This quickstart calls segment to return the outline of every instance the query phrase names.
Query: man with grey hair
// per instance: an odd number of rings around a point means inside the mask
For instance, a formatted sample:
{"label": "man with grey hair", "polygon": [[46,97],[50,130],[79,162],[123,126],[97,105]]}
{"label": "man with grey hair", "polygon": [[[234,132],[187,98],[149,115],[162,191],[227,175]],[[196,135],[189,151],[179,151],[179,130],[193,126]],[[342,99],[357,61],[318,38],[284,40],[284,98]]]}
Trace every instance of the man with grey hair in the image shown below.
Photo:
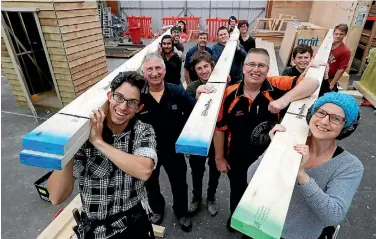
{"label": "man with grey hair", "polygon": [[[270,61],[268,52],[264,49],[260,48],[254,48],[249,51],[246,57],[243,68],[244,80],[236,84],[230,86],[226,89],[218,117],[214,137],[215,157],[217,168],[219,171],[228,175],[230,182],[230,216],[227,222],[227,227],[229,231],[234,231],[230,226],[231,216],[240,200],[247,187],[247,169],[266,149],[270,143],[270,139],[268,133],[275,124],[280,121],[284,114],[287,107],[291,102],[311,95],[319,86],[318,81],[310,78],[282,76],[277,76],[267,77]],[[225,135],[229,135],[226,140]]]}
{"label": "man with grey hair", "polygon": [[148,54],[145,58],[142,65],[142,69],[144,77],[147,82],[147,86],[143,91],[141,97],[144,103],[144,108],[139,112],[138,117],[141,121],[152,125],[155,131],[157,138],[157,145],[158,163],[156,168],[149,179],[146,183],[146,188],[148,193],[149,203],[154,215],[151,219],[152,223],[159,224],[163,221],[164,214],[165,201],[160,190],[159,180],[160,168],[163,166],[169,178],[173,197],[173,210],[183,231],[187,232],[191,231],[192,227],[191,221],[188,217],[188,187],[186,177],[187,167],[184,155],[175,152],[175,144],[195,104],[195,100],[180,86],[168,83],[164,81],[166,70],[163,59],[158,54]]}

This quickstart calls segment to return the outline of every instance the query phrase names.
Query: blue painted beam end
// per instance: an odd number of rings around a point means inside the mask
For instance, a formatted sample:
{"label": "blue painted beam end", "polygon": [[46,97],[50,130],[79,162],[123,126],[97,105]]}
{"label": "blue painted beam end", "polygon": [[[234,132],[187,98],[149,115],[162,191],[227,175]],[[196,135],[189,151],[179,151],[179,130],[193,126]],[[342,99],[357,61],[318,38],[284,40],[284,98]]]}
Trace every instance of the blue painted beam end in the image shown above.
{"label": "blue painted beam end", "polygon": [[175,145],[175,149],[177,153],[181,153],[191,155],[207,156],[209,151],[210,145],[211,142],[207,142],[198,140],[179,138],[176,143]]}
{"label": "blue painted beam end", "polygon": [[51,156],[53,155],[43,154],[35,154],[27,150],[23,150],[20,154],[20,162],[25,165],[38,167],[41,168],[46,168],[56,170],[61,170],[62,168],[62,160],[59,158]]}
{"label": "blue painted beam end", "polygon": [[67,136],[54,135],[43,132],[33,131],[24,136],[22,139],[23,149],[52,154],[61,155],[65,155],[65,146],[71,138]]}

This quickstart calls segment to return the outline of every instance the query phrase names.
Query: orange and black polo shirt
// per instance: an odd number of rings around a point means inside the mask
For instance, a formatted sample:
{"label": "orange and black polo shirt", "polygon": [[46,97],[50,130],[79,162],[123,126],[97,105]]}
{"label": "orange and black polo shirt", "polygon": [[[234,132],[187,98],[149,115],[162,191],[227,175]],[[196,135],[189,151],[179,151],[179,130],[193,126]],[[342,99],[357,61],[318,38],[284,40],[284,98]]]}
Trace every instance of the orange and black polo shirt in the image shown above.
{"label": "orange and black polo shirt", "polygon": [[230,161],[241,159],[249,162],[247,164],[251,163],[259,157],[266,149],[270,143],[270,139],[268,133],[275,124],[280,121],[287,109],[279,114],[274,114],[268,111],[268,107],[269,103],[281,97],[303,79],[299,77],[281,76],[275,76],[273,77],[268,77],[263,83],[260,88],[260,92],[253,100],[244,94],[243,85],[244,87],[244,81],[228,87],[225,92],[218,117],[216,127],[216,131],[226,131],[227,138],[225,146],[225,156],[227,153],[227,159]]}

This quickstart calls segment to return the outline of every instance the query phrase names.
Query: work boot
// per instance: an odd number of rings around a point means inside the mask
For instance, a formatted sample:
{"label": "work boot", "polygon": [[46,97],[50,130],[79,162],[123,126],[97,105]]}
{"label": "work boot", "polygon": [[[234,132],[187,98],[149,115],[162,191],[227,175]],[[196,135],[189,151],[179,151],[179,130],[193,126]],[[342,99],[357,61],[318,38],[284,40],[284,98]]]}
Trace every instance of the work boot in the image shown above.
{"label": "work boot", "polygon": [[202,201],[201,199],[197,200],[199,199],[193,199],[189,205],[188,210],[189,215],[192,216],[198,211],[201,205],[201,201]]}
{"label": "work boot", "polygon": [[192,223],[190,219],[186,217],[183,217],[178,220],[178,221],[181,228],[184,232],[190,232],[192,229]]}
{"label": "work boot", "polygon": [[230,216],[227,221],[227,229],[230,233],[234,233],[235,231],[236,230],[232,228],[231,225],[231,216]]}
{"label": "work boot", "polygon": [[151,223],[156,225],[160,225],[163,219],[164,215],[162,214],[154,213],[152,217],[150,219]]}
{"label": "work boot", "polygon": [[217,215],[218,211],[218,206],[216,200],[207,200],[207,210],[209,214],[209,215],[213,217]]}

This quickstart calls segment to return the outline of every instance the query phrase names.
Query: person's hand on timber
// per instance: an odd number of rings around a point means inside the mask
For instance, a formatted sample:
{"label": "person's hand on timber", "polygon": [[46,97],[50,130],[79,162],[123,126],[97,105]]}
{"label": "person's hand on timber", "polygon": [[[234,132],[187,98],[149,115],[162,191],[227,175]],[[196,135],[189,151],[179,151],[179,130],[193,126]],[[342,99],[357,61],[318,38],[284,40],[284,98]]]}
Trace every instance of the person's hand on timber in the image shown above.
{"label": "person's hand on timber", "polygon": [[93,110],[91,116],[90,114],[91,128],[89,138],[90,143],[91,143],[95,146],[98,141],[102,140],[103,124],[105,117],[106,117],[104,111],[101,109],[96,109],[98,110]]}
{"label": "person's hand on timber", "polygon": [[209,86],[205,85],[202,85],[198,87],[196,91],[196,100],[198,100],[198,99],[202,93],[208,93],[206,94],[213,92],[213,88]]}
{"label": "person's hand on timber", "polygon": [[302,157],[298,173],[297,180],[299,184],[299,185],[303,185],[309,182],[310,178],[310,176],[306,173],[305,168],[310,156],[309,151],[309,146],[307,145],[301,144],[297,144],[299,145],[295,145],[294,148],[296,151],[302,155]]}
{"label": "person's hand on timber", "polygon": [[281,124],[276,124],[269,132],[269,136],[271,140],[273,139],[277,131],[278,132],[285,132],[286,130],[286,128]]}
{"label": "person's hand on timber", "polygon": [[277,100],[270,102],[268,106],[268,110],[272,113],[276,114],[278,113],[285,108],[290,104],[290,101],[285,98],[286,97],[282,97]]}
{"label": "person's hand on timber", "polygon": [[217,168],[219,172],[223,173],[227,173],[231,169],[230,165],[229,165],[227,160],[224,158],[217,158],[215,159]]}

